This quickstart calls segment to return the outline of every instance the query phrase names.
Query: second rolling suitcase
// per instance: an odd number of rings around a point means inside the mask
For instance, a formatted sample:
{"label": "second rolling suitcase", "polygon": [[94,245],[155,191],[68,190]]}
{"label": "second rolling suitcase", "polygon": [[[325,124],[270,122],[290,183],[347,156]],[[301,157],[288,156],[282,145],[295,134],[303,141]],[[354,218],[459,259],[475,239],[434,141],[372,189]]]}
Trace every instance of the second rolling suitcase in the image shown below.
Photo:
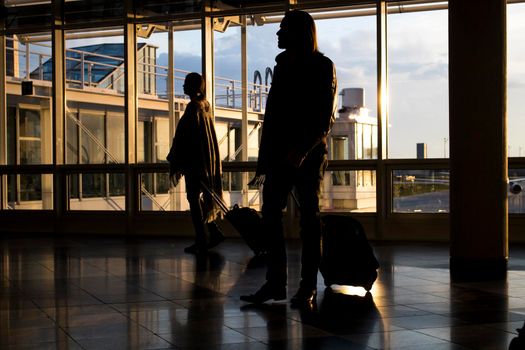
{"label": "second rolling suitcase", "polygon": [[245,241],[249,247],[254,253],[257,256],[265,255],[267,252],[266,242],[264,236],[261,220],[261,218],[255,209],[247,207],[241,207],[235,204],[232,209],[228,209],[222,198],[204,184],[202,183],[203,188],[209,193],[225,215],[225,217]]}

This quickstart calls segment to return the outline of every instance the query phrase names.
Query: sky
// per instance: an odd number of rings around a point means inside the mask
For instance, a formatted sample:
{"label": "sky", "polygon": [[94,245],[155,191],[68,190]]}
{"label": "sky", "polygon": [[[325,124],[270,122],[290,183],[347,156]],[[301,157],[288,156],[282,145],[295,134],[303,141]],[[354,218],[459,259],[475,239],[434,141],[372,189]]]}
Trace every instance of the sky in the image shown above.
{"label": "sky", "polygon": [[[428,158],[448,157],[448,56],[447,11],[440,11],[394,14],[388,16],[388,57],[389,89],[388,104],[389,126],[389,158],[416,158],[416,143],[427,143]],[[365,103],[372,116],[376,116],[376,27],[374,16],[316,21],[320,50],[335,62],[339,89],[350,87],[360,87],[365,89]],[[510,156],[525,156],[525,41],[523,37],[525,33],[525,4],[508,4],[508,136]],[[249,81],[253,81],[254,70],[259,70],[264,78],[265,68],[275,66],[274,58],[280,51],[277,47],[277,36],[278,24],[267,24],[262,26],[249,26],[247,30],[248,36],[248,61]],[[241,74],[240,27],[229,27],[225,33],[215,33],[215,70],[216,76],[240,80]],[[201,56],[200,31],[187,31],[174,33],[175,68],[200,72]],[[158,65],[167,65],[167,33],[152,35],[147,42],[158,46]],[[79,44],[71,42],[65,45],[72,47]],[[106,38],[105,42],[113,41]]]}

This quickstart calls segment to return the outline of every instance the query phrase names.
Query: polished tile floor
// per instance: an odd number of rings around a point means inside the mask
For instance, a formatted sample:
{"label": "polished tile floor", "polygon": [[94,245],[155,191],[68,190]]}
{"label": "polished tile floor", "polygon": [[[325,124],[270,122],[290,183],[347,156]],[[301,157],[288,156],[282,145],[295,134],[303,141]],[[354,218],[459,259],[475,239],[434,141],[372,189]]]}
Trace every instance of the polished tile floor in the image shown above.
{"label": "polished tile floor", "polygon": [[[506,282],[451,283],[449,279],[447,246],[439,244],[375,244],[374,249],[381,263],[380,276],[369,296],[363,296],[360,288],[335,287],[326,291],[320,277],[317,308],[313,310],[295,310],[285,301],[257,307],[240,302],[239,295],[252,292],[263,282],[265,269],[262,263],[253,259],[251,253],[241,240],[229,239],[205,256],[197,258],[182,252],[190,240],[182,239],[19,238],[0,240],[0,266],[2,274],[2,287],[0,291],[0,349],[322,349],[437,349],[506,349],[525,321],[525,247],[512,247],[508,278]],[[289,245],[289,297],[295,292],[299,270],[299,243],[293,240]]]}

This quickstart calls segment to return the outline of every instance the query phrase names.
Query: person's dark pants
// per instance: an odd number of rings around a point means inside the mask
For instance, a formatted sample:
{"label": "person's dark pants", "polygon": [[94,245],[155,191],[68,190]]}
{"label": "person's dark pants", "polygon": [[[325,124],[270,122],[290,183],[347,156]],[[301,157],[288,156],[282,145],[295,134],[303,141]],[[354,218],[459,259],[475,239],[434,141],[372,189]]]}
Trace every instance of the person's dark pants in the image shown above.
{"label": "person's dark pants", "polygon": [[[195,181],[190,178],[186,177],[185,181],[186,185],[187,199],[189,203],[192,222],[195,232],[195,243],[203,247],[207,245],[207,237],[205,229],[205,219],[203,211],[203,200],[201,197],[201,193],[203,193],[203,196],[207,196],[206,200],[210,201],[212,200],[210,195],[202,190],[200,183],[200,181]],[[215,222],[211,222],[206,225],[211,226],[215,226],[212,228],[208,227],[209,231],[216,228],[216,224]]]}
{"label": "person's dark pants", "polygon": [[269,247],[268,268],[266,278],[269,285],[277,287],[287,286],[287,260],[282,217],[282,212],[286,206],[289,193],[294,186],[300,206],[300,219],[302,246],[301,265],[301,287],[312,289],[316,288],[318,271],[321,253],[321,225],[319,215],[319,197],[321,183],[326,165],[326,155],[320,152],[309,155],[298,169],[283,168],[267,174],[264,182],[262,214],[265,231],[268,235]]}

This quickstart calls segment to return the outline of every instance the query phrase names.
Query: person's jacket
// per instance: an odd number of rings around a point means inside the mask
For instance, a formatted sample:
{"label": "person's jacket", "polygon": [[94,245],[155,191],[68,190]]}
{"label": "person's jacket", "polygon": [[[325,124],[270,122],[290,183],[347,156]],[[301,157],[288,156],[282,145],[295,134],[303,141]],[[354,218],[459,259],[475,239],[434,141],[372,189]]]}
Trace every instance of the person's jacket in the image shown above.
{"label": "person's jacket", "polygon": [[219,149],[210,106],[206,100],[192,100],[187,106],[185,111],[178,124],[169,154],[167,158],[170,164],[170,177],[177,173],[181,173],[186,177],[186,181],[194,181],[203,182],[210,188],[214,190],[217,194],[222,195],[221,164]]}
{"label": "person's jacket", "polygon": [[272,82],[267,100],[258,158],[257,175],[266,174],[272,171],[278,171],[286,167],[297,167],[310,154],[327,153],[326,138],[335,119],[337,82],[334,63],[321,53],[314,53],[307,57],[303,57],[297,62],[290,62],[289,53],[285,51],[277,56]]}

